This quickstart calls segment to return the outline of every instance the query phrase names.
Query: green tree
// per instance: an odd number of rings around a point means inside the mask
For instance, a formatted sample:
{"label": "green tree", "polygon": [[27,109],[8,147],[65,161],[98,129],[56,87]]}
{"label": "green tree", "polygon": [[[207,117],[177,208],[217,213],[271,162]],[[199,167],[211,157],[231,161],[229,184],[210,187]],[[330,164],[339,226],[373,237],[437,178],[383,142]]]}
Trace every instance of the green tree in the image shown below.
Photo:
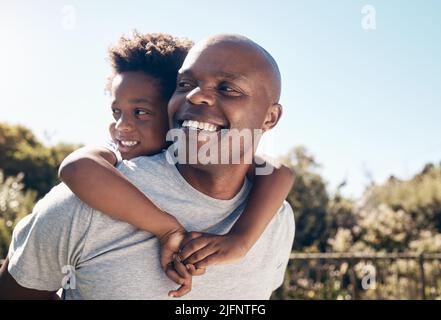
{"label": "green tree", "polygon": [[20,173],[24,173],[23,183],[26,189],[36,190],[38,197],[41,197],[49,191],[53,186],[59,182],[57,174],[58,167],[64,157],[80,146],[79,145],[61,144],[51,147],[44,146],[35,136],[30,129],[24,127],[19,125],[12,125],[5,123],[0,123],[0,167],[6,176],[15,176]]}
{"label": "green tree", "polygon": [[416,252],[436,252],[441,249],[441,166],[427,164],[422,171],[410,179],[406,180],[400,180],[392,176],[383,185],[374,185],[367,189],[353,215],[355,220],[352,225],[339,225],[339,230],[335,236],[330,239],[331,250],[340,251],[345,250],[355,252],[405,252],[409,251]]}
{"label": "green tree", "polygon": [[415,224],[416,229],[421,230],[431,230],[441,234],[441,165],[435,166],[432,164],[427,164],[421,172],[410,179],[402,181],[392,176],[384,185],[374,186],[367,191],[364,198],[365,207],[377,207],[381,204],[384,204],[396,211],[403,210],[409,214]]}
{"label": "green tree", "polygon": [[329,202],[329,198],[324,181],[317,170],[320,167],[313,157],[305,148],[300,146],[295,148],[288,153],[281,161],[294,170],[296,176],[294,185],[287,198],[287,200],[293,208],[296,224],[296,234],[293,249],[298,251],[313,250],[311,251],[323,250],[326,243],[324,236],[326,228],[326,210]]}

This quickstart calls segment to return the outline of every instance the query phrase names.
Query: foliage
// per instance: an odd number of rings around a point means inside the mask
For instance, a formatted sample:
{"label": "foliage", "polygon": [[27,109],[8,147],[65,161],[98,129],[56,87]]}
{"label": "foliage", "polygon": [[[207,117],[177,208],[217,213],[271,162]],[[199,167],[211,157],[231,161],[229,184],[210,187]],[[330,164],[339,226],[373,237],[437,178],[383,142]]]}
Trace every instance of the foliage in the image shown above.
{"label": "foliage", "polygon": [[36,197],[36,192],[31,190],[23,191],[24,186],[22,182],[23,174],[20,174],[15,177],[5,177],[2,171],[0,171],[0,257],[4,257],[7,255],[8,247],[10,242],[13,229],[18,221],[32,210]]}
{"label": "foliage", "polygon": [[311,155],[302,147],[297,147],[281,160],[287,165],[292,168],[296,176],[294,185],[287,198],[295,213],[296,231],[296,238],[293,249],[296,250],[304,250],[318,248],[323,250],[324,241],[323,236],[326,229],[326,210],[329,200],[324,181],[317,171],[319,166]]}
{"label": "foliage", "polygon": [[[342,252],[371,254],[397,252],[418,254],[425,253],[441,253],[441,165],[437,166],[428,163],[420,173],[407,180],[400,180],[392,177],[382,185],[371,185],[357,202],[340,196],[339,189],[332,198],[324,188],[324,181],[316,171],[317,165],[314,158],[303,148],[296,148],[283,160],[294,169],[297,175],[296,183],[288,198],[295,212],[296,218],[296,235],[294,249],[300,252]],[[415,260],[396,260],[383,263],[376,262],[375,268],[381,269],[384,276],[379,282],[376,290],[360,290],[364,270],[372,265],[372,261],[361,261],[351,265],[351,260],[343,260],[322,263],[318,260],[300,261],[292,261],[288,271],[284,287],[284,298],[327,299],[379,298],[386,299],[409,297],[414,298],[421,297],[420,264]],[[439,261],[424,262],[425,272],[435,278],[426,288],[428,297],[441,298],[441,285]]]}
{"label": "foliage", "polygon": [[38,197],[41,197],[49,191],[53,186],[59,182],[57,174],[58,167],[64,157],[80,146],[76,145],[61,144],[51,147],[44,146],[35,136],[30,129],[24,127],[19,125],[12,125],[5,123],[0,123],[0,167],[6,176],[15,176],[21,173],[24,173],[23,181],[25,189],[31,189],[37,192]]}
{"label": "foliage", "polygon": [[403,210],[409,214],[414,222],[417,229],[429,229],[437,232],[441,232],[441,165],[435,166],[432,164],[427,164],[421,172],[410,179],[402,181],[392,177],[383,185],[375,186],[366,192],[364,202],[367,207],[373,207],[384,204],[396,211]]}

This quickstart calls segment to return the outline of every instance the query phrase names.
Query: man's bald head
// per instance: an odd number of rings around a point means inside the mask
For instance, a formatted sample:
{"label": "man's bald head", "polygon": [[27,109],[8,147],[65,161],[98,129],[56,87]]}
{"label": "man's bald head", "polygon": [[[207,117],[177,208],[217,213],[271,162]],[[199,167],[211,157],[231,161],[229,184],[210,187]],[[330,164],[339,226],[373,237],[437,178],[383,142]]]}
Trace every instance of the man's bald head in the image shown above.
{"label": "man's bald head", "polygon": [[275,60],[268,51],[250,39],[244,36],[235,34],[221,34],[219,35],[211,36],[200,41],[190,50],[189,55],[195,52],[199,52],[213,46],[215,47],[221,45],[231,45],[243,48],[255,55],[259,62],[258,67],[264,74],[265,78],[267,79],[266,86],[270,100],[274,104],[278,103],[281,95],[281,76],[279,68]]}
{"label": "man's bald head", "polygon": [[[235,152],[242,157],[250,153],[254,154],[259,138],[255,136],[272,129],[278,122],[282,113],[282,107],[279,103],[281,80],[279,69],[276,63],[269,53],[250,39],[239,35],[223,34],[207,38],[197,43],[189,52],[177,76],[177,86],[175,92],[168,105],[168,110],[171,126],[178,128],[183,126],[187,129],[197,123],[207,123],[212,125],[212,130],[209,134],[212,138],[208,143],[203,139],[198,140],[197,148],[200,152],[216,143],[217,157],[222,154],[232,155],[233,147],[229,144],[230,136],[220,133],[225,129],[232,133],[241,135],[245,132],[253,136],[253,143],[247,143],[239,137],[240,145]],[[203,125],[198,125],[199,130]]]}

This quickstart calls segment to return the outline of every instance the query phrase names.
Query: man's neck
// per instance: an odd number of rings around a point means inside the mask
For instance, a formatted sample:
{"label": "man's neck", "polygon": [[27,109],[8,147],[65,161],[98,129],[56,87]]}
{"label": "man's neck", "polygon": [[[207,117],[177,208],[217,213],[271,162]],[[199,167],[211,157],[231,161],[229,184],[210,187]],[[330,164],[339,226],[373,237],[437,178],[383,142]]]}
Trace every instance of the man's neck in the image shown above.
{"label": "man's neck", "polygon": [[177,164],[177,168],[186,181],[195,189],[215,199],[226,200],[232,199],[241,189],[249,166],[247,165],[219,165],[215,168],[211,167],[197,167],[184,164]]}

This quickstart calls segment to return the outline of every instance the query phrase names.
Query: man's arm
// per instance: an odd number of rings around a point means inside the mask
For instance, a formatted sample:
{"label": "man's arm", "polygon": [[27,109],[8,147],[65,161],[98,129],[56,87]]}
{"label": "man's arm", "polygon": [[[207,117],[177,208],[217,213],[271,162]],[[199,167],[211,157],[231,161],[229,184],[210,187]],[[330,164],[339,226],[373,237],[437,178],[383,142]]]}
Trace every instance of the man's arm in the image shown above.
{"label": "man's arm", "polygon": [[7,258],[2,266],[0,270],[0,300],[59,300],[59,298],[55,291],[44,291],[26,288],[19,285],[11,275],[9,274],[8,269],[9,259]]}

